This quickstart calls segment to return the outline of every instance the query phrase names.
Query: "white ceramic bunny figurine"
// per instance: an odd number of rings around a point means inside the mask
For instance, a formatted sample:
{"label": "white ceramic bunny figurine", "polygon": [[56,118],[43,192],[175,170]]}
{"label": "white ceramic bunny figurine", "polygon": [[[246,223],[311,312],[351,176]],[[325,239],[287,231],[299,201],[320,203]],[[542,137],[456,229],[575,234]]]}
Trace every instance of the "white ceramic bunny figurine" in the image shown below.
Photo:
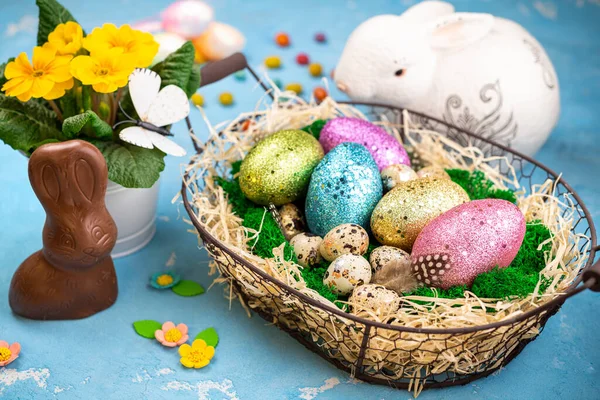
{"label": "white ceramic bunny figurine", "polygon": [[[487,14],[469,13],[455,13],[452,4],[439,1],[425,1],[410,8],[401,15],[380,15],[365,21],[350,35],[334,75],[337,86],[354,100],[386,104],[421,112],[514,148],[528,155],[534,154],[543,144],[558,120],[560,108],[558,82],[554,68],[542,46],[523,28],[514,22]],[[436,124],[428,121],[435,130]]]}

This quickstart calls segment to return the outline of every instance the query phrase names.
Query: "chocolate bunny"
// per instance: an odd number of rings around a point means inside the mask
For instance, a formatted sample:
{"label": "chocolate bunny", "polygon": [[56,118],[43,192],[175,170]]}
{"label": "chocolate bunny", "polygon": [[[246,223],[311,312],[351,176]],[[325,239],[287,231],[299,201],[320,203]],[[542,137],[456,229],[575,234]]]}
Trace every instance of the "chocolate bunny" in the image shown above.
{"label": "chocolate bunny", "polygon": [[9,294],[9,302],[13,312],[27,318],[43,320],[75,319],[88,317],[109,307],[116,301],[118,290],[116,274],[110,253],[116,242],[117,228],[106,208],[104,198],[107,186],[107,167],[103,156],[95,146],[79,139],[67,142],[46,144],[40,147],[32,154],[29,163],[29,176],[31,184],[47,215],[43,231],[43,249],[33,254],[20,265],[12,278]]}

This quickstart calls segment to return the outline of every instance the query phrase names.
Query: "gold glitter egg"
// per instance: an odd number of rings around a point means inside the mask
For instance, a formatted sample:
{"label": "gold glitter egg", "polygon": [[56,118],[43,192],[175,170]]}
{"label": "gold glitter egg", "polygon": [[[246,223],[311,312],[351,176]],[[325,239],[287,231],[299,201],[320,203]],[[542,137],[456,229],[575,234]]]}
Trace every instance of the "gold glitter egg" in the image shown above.
{"label": "gold glitter egg", "polygon": [[382,244],[401,248],[406,251],[410,251],[415,240],[426,224],[449,209],[469,201],[469,195],[458,185],[450,180],[431,177],[407,181],[401,183],[385,195],[376,206],[371,217],[371,227],[374,237]]}
{"label": "gold glitter egg", "polygon": [[312,172],[324,155],[324,151],[320,144],[312,135],[300,130],[283,130],[272,134],[259,142],[252,148],[241,164],[239,180],[241,189],[247,198],[258,204],[265,205],[272,203],[277,206],[292,202],[304,193],[308,186]]}

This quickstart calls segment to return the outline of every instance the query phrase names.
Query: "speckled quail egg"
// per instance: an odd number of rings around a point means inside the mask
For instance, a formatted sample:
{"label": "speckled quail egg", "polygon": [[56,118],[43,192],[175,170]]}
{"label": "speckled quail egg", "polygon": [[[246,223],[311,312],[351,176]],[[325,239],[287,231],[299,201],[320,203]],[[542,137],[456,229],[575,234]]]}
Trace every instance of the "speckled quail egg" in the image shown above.
{"label": "speckled quail egg", "polygon": [[369,238],[365,229],[356,224],[343,224],[335,227],[326,234],[320,246],[320,253],[327,261],[333,261],[340,256],[346,254],[351,254],[360,255],[365,254],[368,249],[369,243]]}
{"label": "speckled quail egg", "polygon": [[389,246],[381,246],[374,249],[371,253],[369,259],[372,268],[375,273],[380,270],[388,263],[394,260],[406,264],[409,268],[411,264],[410,254],[403,250],[395,247]]}
{"label": "speckled quail egg", "polygon": [[364,257],[352,254],[344,254],[334,260],[328,268],[324,276],[323,283],[331,289],[335,294],[347,295],[351,293],[356,287],[370,282],[372,274],[370,265]]}
{"label": "speckled quail egg", "polygon": [[396,187],[399,183],[419,178],[417,174],[410,166],[402,164],[394,164],[389,166],[382,170],[381,175],[384,190],[388,191]]}
{"label": "speckled quail egg", "polygon": [[417,172],[417,176],[420,178],[431,177],[443,179],[451,179],[449,175],[443,168],[434,166],[428,166],[421,169]]}
{"label": "speckled quail egg", "polygon": [[299,264],[305,267],[309,267],[319,263],[322,259],[321,255],[319,251],[319,247],[323,240],[321,237],[307,232],[303,232],[298,234],[291,239],[290,243],[294,249]]}
{"label": "speckled quail egg", "polygon": [[400,305],[401,300],[399,295],[395,292],[384,287],[385,286],[374,284],[367,284],[356,287],[348,301],[353,305],[355,312],[362,310],[360,309],[373,311],[378,314],[390,314],[396,312]]}
{"label": "speckled quail egg", "polygon": [[282,226],[285,233],[285,236],[289,239],[306,230],[306,225],[304,217],[301,210],[295,205],[291,203],[288,203],[279,208],[278,210]]}

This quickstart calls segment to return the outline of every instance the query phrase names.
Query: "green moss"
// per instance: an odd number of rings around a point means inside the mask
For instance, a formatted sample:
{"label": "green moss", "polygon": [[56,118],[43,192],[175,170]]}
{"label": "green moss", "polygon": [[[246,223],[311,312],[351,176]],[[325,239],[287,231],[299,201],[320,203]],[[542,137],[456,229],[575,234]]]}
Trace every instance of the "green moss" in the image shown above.
{"label": "green moss", "polygon": [[306,126],[300,129],[312,135],[318,140],[319,140],[321,130],[328,121],[326,120],[318,119],[311,124]]}
{"label": "green moss", "polygon": [[[459,286],[455,286],[448,289],[447,290],[439,289],[434,290],[428,287],[423,286],[418,288],[411,292],[404,295],[409,295],[429,297],[435,297],[451,299],[464,297],[464,292],[468,288],[464,285]],[[435,295],[437,291],[437,296]]]}
{"label": "green moss", "polygon": [[242,164],[242,160],[240,160],[233,162],[231,165],[231,172],[232,176],[235,175],[240,172],[241,164]]}
{"label": "green moss", "polygon": [[265,208],[261,207],[249,208],[244,216],[243,225],[244,226],[261,232],[259,236],[248,243],[254,254],[264,258],[270,258],[274,257],[272,250],[284,243],[286,244],[284,250],[284,260],[297,262],[292,246],[286,240],[273,217]]}
{"label": "green moss", "polygon": [[228,202],[232,205],[234,213],[243,218],[249,209],[259,208],[258,206],[246,198],[241,189],[238,180],[227,180],[223,178],[219,177],[215,177],[214,180],[218,185],[222,187],[224,191],[228,196]]}
{"label": "green moss", "polygon": [[516,204],[516,197],[513,191],[506,189],[508,190],[495,189],[493,182],[486,178],[485,174],[481,171],[477,170],[472,172],[460,169],[446,169],[452,180],[454,182],[461,186],[467,193],[471,200],[488,199],[486,198],[503,199]]}

